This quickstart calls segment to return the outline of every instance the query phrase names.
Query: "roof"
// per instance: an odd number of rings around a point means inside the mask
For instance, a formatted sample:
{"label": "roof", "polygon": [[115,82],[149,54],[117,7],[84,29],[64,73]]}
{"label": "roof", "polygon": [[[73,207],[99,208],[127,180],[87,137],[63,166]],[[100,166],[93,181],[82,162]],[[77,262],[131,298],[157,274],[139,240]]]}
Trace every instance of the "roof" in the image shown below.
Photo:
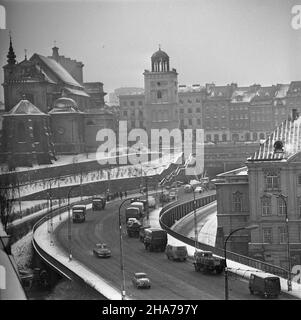
{"label": "roof", "polygon": [[277,86],[277,90],[275,96],[275,98],[281,99],[279,98],[285,98],[289,89],[290,85],[288,84],[278,84]]}
{"label": "roof", "polygon": [[20,100],[18,104],[16,105],[6,114],[3,116],[22,115],[41,115],[46,116],[46,114],[40,111],[39,108],[38,108],[29,101],[27,100]]}
{"label": "roof", "polygon": [[258,91],[256,93],[251,101],[251,104],[255,104],[263,102],[272,102],[273,98],[274,98],[277,91],[277,87],[275,86],[271,86],[267,87],[260,87]]}
{"label": "roof", "polygon": [[48,57],[43,56],[39,54],[35,54],[31,59],[35,56],[37,56],[53,73],[63,82],[67,84],[81,88],[83,88],[82,85],[77,82],[62,65],[57,62],[53,59]]}
{"label": "roof", "polygon": [[64,89],[68,92],[75,95],[78,95],[86,97],[90,97],[89,93],[88,95],[84,90],[80,90],[66,87]]}
{"label": "roof", "polygon": [[213,86],[208,89],[208,98],[211,99],[230,99],[232,94],[232,87],[230,86]]}
{"label": "roof", "polygon": [[159,50],[154,53],[151,58],[151,59],[155,59],[155,60],[159,59],[163,59],[164,60],[169,59],[169,57],[166,52],[162,51],[159,47]]}
{"label": "roof", "polygon": [[200,92],[199,93],[205,90],[205,87],[204,86],[193,84],[195,85],[179,85],[178,87],[178,91],[180,94],[183,93]]}
{"label": "roof", "polygon": [[[247,159],[248,162],[259,161],[273,161],[286,160],[293,156],[301,151],[301,116],[295,120],[285,120],[281,125],[277,127],[271,135],[267,138],[263,144],[261,144],[259,150],[254,153],[251,157]],[[276,141],[282,141],[283,149],[274,150],[274,145]]]}
{"label": "roof", "polygon": [[235,89],[231,97],[231,103],[249,103],[255,95],[257,93],[249,87],[241,87],[236,89]]}

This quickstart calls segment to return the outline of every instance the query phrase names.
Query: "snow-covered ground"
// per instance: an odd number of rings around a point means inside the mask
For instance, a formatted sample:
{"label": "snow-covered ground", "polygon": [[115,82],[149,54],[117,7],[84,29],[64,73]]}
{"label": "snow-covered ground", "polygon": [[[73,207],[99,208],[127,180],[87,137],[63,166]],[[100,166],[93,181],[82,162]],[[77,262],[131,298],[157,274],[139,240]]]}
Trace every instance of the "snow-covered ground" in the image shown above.
{"label": "snow-covered ground", "polygon": [[94,170],[90,172],[86,173],[78,174],[66,177],[62,177],[49,181],[49,179],[38,181],[32,182],[31,184],[20,186],[20,197],[39,192],[46,189],[63,187],[64,186],[69,186],[88,183],[92,181],[92,182],[113,180],[120,179],[137,177],[141,176],[141,170],[144,175],[150,176],[151,175],[161,174],[171,163],[175,163],[180,157],[181,153],[176,154],[165,155],[158,159],[145,163],[133,165],[127,165],[108,169],[104,169]]}

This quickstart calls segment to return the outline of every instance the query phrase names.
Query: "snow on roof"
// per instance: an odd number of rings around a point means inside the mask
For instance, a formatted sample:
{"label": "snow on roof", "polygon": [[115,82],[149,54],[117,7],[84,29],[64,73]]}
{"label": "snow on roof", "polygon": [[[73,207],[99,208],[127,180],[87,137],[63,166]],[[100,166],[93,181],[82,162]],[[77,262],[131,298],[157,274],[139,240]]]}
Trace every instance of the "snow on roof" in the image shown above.
{"label": "snow on roof", "polygon": [[18,104],[16,105],[5,115],[3,116],[20,115],[46,115],[46,114],[40,111],[39,108],[38,108],[29,101],[27,100],[20,100]]}
{"label": "snow on roof", "polygon": [[68,72],[63,66],[54,60],[54,59],[43,56],[39,54],[36,54],[36,55],[57,77],[63,82],[67,84],[82,88],[83,88],[82,85],[77,82]]}
{"label": "snow on roof", "polygon": [[193,85],[179,85],[178,88],[178,92],[181,93],[197,92],[201,92],[201,91],[205,90],[205,87],[204,87],[200,85],[195,84]]}
{"label": "snow on roof", "polygon": [[231,99],[231,103],[233,103],[246,102],[246,103],[250,102],[255,95],[256,93],[253,91],[248,87],[240,87],[242,88],[237,88],[233,93]]}
{"label": "snow on roof", "polygon": [[289,84],[281,84],[277,85],[277,91],[275,95],[275,98],[282,98],[286,97],[288,91],[290,86]]}
{"label": "snow on roof", "polygon": [[[274,161],[285,160],[293,156],[301,151],[301,116],[295,120],[286,120],[279,125],[269,137],[265,141],[262,145],[261,143],[259,150],[246,160],[250,161],[266,161],[264,160]],[[275,141],[281,141],[283,149],[280,148],[276,149],[274,147]]]}

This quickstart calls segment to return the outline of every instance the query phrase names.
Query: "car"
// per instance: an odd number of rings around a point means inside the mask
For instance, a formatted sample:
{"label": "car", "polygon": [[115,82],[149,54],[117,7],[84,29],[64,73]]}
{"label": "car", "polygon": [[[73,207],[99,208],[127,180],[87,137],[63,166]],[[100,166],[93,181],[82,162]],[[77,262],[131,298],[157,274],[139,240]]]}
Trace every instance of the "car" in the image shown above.
{"label": "car", "polygon": [[200,186],[199,186],[195,188],[195,192],[198,193],[202,193],[204,190],[204,188]]}
{"label": "car", "polygon": [[187,194],[188,193],[192,191],[192,188],[190,184],[186,184],[185,186],[184,184],[184,190]]}
{"label": "car", "polygon": [[148,288],[148,290],[151,286],[150,280],[147,275],[146,273],[142,272],[137,272],[136,274],[135,272],[133,279],[132,278],[133,285],[137,288]]}
{"label": "car", "polygon": [[166,251],[165,251],[167,258],[173,260],[186,261],[186,260],[188,256],[187,247],[185,246],[175,246],[168,244],[166,247]]}
{"label": "car", "polygon": [[105,258],[111,257],[111,251],[107,245],[108,244],[102,243],[98,243],[93,250],[93,254],[98,257]]}

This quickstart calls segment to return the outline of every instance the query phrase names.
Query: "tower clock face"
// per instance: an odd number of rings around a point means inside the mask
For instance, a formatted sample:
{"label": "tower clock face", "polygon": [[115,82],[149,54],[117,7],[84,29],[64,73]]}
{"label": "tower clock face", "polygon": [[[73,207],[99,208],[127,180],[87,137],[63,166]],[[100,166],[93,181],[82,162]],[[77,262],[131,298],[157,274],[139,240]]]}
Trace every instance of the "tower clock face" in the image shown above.
{"label": "tower clock face", "polygon": [[65,129],[63,127],[59,127],[57,130],[58,133],[62,135],[63,133],[64,135]]}

